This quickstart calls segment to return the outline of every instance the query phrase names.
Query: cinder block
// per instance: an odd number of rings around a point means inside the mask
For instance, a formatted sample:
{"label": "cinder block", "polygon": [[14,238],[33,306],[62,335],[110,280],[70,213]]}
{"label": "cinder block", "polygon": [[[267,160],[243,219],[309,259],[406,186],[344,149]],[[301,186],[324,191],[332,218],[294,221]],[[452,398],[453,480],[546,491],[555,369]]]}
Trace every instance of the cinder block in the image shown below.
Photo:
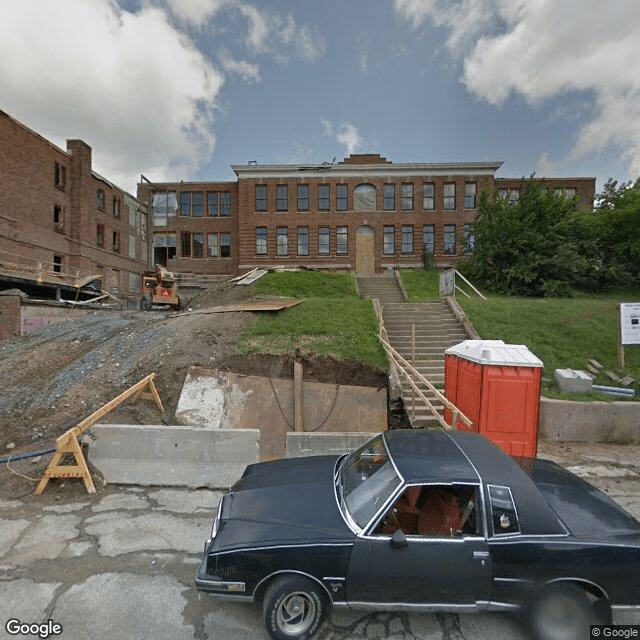
{"label": "cinder block", "polygon": [[561,391],[571,393],[587,393],[591,391],[592,385],[592,379],[585,371],[568,369],[555,369],[554,376],[556,381]]}

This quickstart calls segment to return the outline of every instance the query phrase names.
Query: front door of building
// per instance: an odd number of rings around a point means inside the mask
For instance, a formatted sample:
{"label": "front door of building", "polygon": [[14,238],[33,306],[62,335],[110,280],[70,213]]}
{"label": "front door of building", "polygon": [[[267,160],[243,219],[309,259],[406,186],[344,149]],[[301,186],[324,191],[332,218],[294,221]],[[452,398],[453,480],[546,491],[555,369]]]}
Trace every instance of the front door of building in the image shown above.
{"label": "front door of building", "polygon": [[356,272],[361,275],[371,274],[375,273],[374,246],[375,237],[373,228],[369,226],[362,226],[357,229],[356,236]]}

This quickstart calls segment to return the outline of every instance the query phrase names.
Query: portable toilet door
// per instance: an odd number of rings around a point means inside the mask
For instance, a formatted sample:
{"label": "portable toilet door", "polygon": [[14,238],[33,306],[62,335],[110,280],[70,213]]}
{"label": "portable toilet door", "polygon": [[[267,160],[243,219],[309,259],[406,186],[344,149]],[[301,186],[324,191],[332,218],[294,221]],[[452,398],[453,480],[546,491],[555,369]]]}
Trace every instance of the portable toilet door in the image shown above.
{"label": "portable toilet door", "polygon": [[[473,430],[482,433],[510,455],[534,458],[537,453],[537,445],[541,380],[544,364],[524,345],[509,345],[501,341],[467,340],[445,351],[445,396],[474,422]],[[455,382],[446,380],[447,373],[455,378]]]}

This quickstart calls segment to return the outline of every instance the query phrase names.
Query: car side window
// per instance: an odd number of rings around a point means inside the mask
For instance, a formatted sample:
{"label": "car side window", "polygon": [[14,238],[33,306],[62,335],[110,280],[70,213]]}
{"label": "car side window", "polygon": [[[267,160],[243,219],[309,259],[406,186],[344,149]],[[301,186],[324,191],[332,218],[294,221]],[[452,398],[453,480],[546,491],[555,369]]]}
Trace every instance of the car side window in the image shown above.
{"label": "car side window", "polygon": [[461,534],[474,535],[479,533],[477,518],[477,492],[475,486],[463,485],[418,485],[408,487],[392,505],[375,529],[374,534],[391,535],[400,528],[406,535],[430,537],[448,537]]}
{"label": "car side window", "polygon": [[508,487],[493,485],[489,485],[489,493],[491,505],[493,529],[493,534],[496,535],[519,533],[520,531],[516,510],[511,491]]}

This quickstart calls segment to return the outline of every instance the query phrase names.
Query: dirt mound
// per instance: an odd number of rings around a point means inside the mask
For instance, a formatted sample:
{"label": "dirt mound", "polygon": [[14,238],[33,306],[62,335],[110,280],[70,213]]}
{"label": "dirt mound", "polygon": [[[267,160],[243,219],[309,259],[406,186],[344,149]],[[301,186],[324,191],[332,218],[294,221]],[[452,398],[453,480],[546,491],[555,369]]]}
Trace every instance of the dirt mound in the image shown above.
{"label": "dirt mound", "polygon": [[253,355],[234,355],[220,360],[217,364],[218,369],[240,373],[279,378],[293,378],[294,360],[301,362],[304,366],[304,379],[317,382],[369,387],[384,388],[388,386],[387,376],[380,370],[365,363],[353,361],[338,361],[330,357],[324,357],[313,354],[309,355],[300,354],[296,358],[271,355]]}
{"label": "dirt mound", "polygon": [[[139,424],[174,424],[174,415],[188,369],[192,366],[232,371],[249,375],[293,378],[293,358],[274,355],[236,355],[236,346],[244,328],[256,320],[257,314],[248,312],[226,313],[177,313],[166,311],[97,311],[91,315],[50,325],[21,338],[0,342],[0,457],[54,448],[56,438],[149,374],[156,373],[154,383],[164,406],[163,413],[150,400],[126,401],[100,422]],[[296,357],[304,363],[304,380],[382,388],[387,387],[387,376],[382,372],[361,362],[339,362],[331,358],[300,354]],[[192,299],[186,307],[194,310],[246,300],[249,290],[222,283]],[[0,478],[13,495],[28,494],[36,484],[13,474],[4,463],[0,468]],[[29,475],[38,479],[51,457],[44,455],[42,460],[29,465]]]}

